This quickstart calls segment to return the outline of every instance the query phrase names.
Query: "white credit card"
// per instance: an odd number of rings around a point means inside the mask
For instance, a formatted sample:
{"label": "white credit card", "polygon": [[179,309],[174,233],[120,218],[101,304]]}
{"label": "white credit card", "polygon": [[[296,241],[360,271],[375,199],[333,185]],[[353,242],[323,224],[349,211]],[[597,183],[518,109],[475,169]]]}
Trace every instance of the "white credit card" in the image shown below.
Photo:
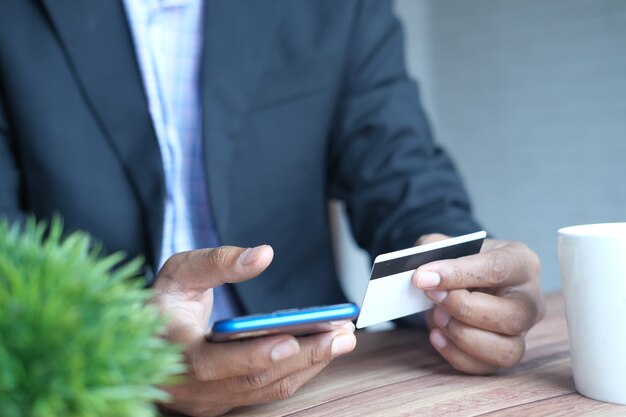
{"label": "white credit card", "polygon": [[432,301],[425,296],[424,292],[416,287],[413,283],[412,277],[415,270],[420,266],[433,261],[456,258],[475,254],[479,252],[486,235],[485,231],[473,233],[397,251],[379,255],[375,259],[370,278],[361,307],[361,311],[356,323],[356,328],[361,328],[414,314],[428,309],[433,306]]}

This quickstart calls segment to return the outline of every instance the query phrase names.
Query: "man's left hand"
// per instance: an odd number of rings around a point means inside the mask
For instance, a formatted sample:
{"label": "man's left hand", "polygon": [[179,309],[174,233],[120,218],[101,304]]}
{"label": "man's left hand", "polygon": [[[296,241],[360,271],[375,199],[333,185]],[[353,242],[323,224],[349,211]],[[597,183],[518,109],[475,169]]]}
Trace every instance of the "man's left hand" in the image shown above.
{"label": "man's left hand", "polygon": [[[523,243],[486,239],[479,254],[455,259],[432,262],[419,267],[412,278],[414,282],[437,306],[428,312],[427,319],[430,330],[430,341],[443,357],[457,370],[473,374],[493,374],[501,367],[509,368],[518,364],[525,353],[525,333],[545,315],[545,305],[540,287],[540,262],[537,255]],[[422,244],[448,238],[442,234],[424,235],[417,243]]]}

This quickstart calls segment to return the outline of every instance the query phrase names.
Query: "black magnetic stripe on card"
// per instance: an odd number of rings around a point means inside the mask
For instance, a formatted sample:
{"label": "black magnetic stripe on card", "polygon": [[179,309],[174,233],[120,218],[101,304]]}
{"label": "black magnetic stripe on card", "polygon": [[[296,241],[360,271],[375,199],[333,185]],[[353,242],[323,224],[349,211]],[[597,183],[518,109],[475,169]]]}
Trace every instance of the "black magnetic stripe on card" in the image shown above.
{"label": "black magnetic stripe on card", "polygon": [[452,259],[464,256],[475,254],[479,252],[484,239],[478,239],[451,246],[444,247],[389,260],[375,263],[372,271],[370,280],[382,278],[392,275],[416,269],[420,266],[433,261],[447,259]]}

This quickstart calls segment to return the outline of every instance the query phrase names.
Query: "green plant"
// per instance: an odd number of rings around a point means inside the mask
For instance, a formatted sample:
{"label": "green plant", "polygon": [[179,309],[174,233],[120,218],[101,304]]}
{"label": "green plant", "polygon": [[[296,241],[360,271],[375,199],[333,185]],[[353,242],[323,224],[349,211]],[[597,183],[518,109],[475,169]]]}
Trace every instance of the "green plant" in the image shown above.
{"label": "green plant", "polygon": [[21,228],[9,225],[7,221],[0,222],[0,415],[7,417],[42,417],[91,416],[140,417],[156,415],[153,401],[167,399],[166,394],[155,385],[171,382],[174,375],[183,371],[179,347],[170,344],[158,336],[165,324],[155,307],[146,303],[151,293],[142,288],[142,280],[137,278],[141,261],[137,259],[118,268],[114,268],[124,258],[120,253],[104,257],[86,234],[77,232],[62,238],[62,222],[54,218],[50,226],[30,220]]}

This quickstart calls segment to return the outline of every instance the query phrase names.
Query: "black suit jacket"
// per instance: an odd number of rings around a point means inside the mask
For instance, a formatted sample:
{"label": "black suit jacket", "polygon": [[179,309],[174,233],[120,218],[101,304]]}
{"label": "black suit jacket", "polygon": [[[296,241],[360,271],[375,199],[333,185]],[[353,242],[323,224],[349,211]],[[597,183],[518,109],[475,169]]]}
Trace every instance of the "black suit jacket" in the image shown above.
{"label": "black suit jacket", "polygon": [[[329,197],[346,201],[356,241],[373,255],[412,245],[419,236],[428,232],[456,234],[477,230],[462,184],[448,157],[433,143],[418,100],[417,89],[405,72],[401,29],[387,1],[207,0],[202,70],[203,132],[207,181],[217,230],[222,244],[250,246],[269,242],[276,252],[274,263],[261,277],[236,286],[237,295],[250,311],[329,303],[344,300],[335,277],[327,210]],[[61,212],[69,229],[84,229],[100,239],[109,252],[124,250],[130,256],[143,255],[153,267],[159,258],[164,208],[164,176],[158,147],[122,2],[111,0],[0,0],[0,214],[16,220],[31,212],[41,219]]]}

